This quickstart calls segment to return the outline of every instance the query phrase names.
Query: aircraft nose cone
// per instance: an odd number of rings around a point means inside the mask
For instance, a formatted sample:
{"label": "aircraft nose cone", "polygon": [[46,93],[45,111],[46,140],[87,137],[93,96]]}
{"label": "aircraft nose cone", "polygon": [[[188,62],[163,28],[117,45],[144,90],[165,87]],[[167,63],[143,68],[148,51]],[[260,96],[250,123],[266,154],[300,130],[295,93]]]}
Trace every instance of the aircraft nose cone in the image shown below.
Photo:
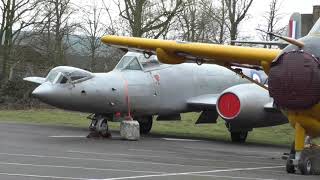
{"label": "aircraft nose cone", "polygon": [[40,86],[35,89],[32,93],[32,96],[38,98],[42,100],[45,99],[47,99],[50,95],[51,94],[49,88],[45,86],[40,85]]}

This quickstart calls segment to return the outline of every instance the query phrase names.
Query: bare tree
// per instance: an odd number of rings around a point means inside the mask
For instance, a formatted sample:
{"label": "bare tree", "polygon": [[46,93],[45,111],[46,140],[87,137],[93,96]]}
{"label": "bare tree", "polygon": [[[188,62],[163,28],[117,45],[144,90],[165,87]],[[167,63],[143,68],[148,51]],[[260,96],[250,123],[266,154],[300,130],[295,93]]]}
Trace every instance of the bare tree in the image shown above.
{"label": "bare tree", "polygon": [[26,28],[34,24],[37,17],[40,11],[35,10],[38,5],[42,0],[1,0],[0,5],[1,13],[0,36],[0,40],[2,52],[2,61],[1,76],[0,76],[2,80],[6,80],[8,77],[8,72],[10,64],[16,64],[12,56],[13,52],[14,45],[17,45],[18,39],[21,32]]}
{"label": "bare tree", "polygon": [[91,71],[95,71],[96,67],[96,60],[99,48],[100,50],[102,45],[100,38],[106,33],[108,28],[106,28],[106,26],[101,23],[101,16],[104,12],[102,8],[98,8],[95,1],[93,1],[93,5],[88,9],[90,10],[84,10],[84,21],[82,25],[80,26],[83,33],[80,44],[84,47],[85,52],[87,53],[90,58],[91,66]]}
{"label": "bare tree", "polygon": [[[228,36],[227,29],[227,23],[226,19],[227,13],[227,9],[224,0],[219,0],[221,5],[218,11],[213,11],[214,12],[209,13],[209,16],[213,18],[217,23],[219,27],[219,32],[218,39],[216,41],[220,44],[224,43],[226,40]],[[213,9],[211,8],[210,8],[211,10]],[[216,12],[217,12],[219,13],[217,14]]]}
{"label": "bare tree", "polygon": [[217,2],[222,2],[221,4],[217,4],[217,3],[210,0],[187,0],[183,12],[179,13],[178,18],[177,16],[178,21],[178,25],[174,26],[176,27],[175,31],[179,34],[179,38],[186,41],[199,42],[219,43],[223,43],[228,36],[225,17],[226,13],[224,4],[224,0],[220,0]]}
{"label": "bare tree", "polygon": [[[233,40],[237,39],[238,31],[238,27],[241,22],[245,18],[248,11],[252,4],[253,0],[225,0],[225,4],[226,8],[228,11],[228,17],[229,23],[230,23],[228,28],[230,33],[230,37],[232,41]],[[234,42],[231,42],[232,45],[234,45]]]}
{"label": "bare tree", "polygon": [[212,4],[214,3],[209,3],[203,0],[202,0],[202,4],[203,4],[205,8],[206,16],[209,20],[210,22],[214,22],[210,28],[215,30],[214,33],[215,31],[212,42],[213,41],[216,43],[222,44],[226,41],[229,36],[229,32],[227,30],[228,25],[227,18],[228,12],[224,0],[218,0],[216,7]]}
{"label": "bare tree", "polygon": [[[260,26],[259,28],[263,29],[268,32],[273,32],[277,34],[282,34],[285,30],[286,27],[279,27],[279,24],[283,16],[282,15],[280,12],[281,5],[282,1],[280,0],[271,0],[268,11],[266,13],[263,17],[264,17],[266,23],[263,25],[260,24],[259,26]],[[261,33],[260,35],[263,40],[269,41],[273,41],[275,37],[271,35],[268,35],[264,33]]]}
{"label": "bare tree", "polygon": [[126,20],[130,28],[130,35],[137,37],[150,37],[157,38],[161,36],[165,32],[166,32],[170,23],[177,13],[182,11],[183,4],[183,0],[153,0],[155,1],[147,0],[124,0],[124,9],[120,0],[118,0],[116,3],[119,9],[121,17]]}
{"label": "bare tree", "polygon": [[78,24],[76,19],[70,17],[76,12],[76,8],[73,8],[71,4],[71,0],[52,0],[48,1],[44,1],[41,5],[42,13],[42,18],[46,19],[42,23],[35,27],[34,33],[38,36],[34,36],[33,43],[37,49],[46,55],[48,59],[55,63],[59,65],[66,64],[65,57],[66,50],[72,46],[69,41],[70,35],[75,29],[79,27],[79,22]]}
{"label": "bare tree", "polygon": [[186,0],[187,3],[184,8],[184,11],[180,13],[179,17],[178,15],[179,26],[178,33],[180,29],[182,31],[181,35],[182,40],[189,41],[198,41],[199,38],[197,37],[200,33],[201,29],[199,29],[198,25],[202,19],[201,19],[197,16],[199,15],[201,10],[200,9],[199,4],[197,0]]}

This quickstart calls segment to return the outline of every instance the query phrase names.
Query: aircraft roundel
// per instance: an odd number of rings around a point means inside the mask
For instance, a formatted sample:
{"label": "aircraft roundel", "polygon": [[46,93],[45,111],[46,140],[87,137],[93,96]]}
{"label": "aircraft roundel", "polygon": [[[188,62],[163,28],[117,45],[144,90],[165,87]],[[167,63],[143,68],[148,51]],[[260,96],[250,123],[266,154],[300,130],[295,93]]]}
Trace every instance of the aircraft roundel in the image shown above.
{"label": "aircraft roundel", "polygon": [[252,74],[252,79],[259,83],[261,83],[261,78],[259,74],[257,72],[253,71],[252,70],[251,76]]}

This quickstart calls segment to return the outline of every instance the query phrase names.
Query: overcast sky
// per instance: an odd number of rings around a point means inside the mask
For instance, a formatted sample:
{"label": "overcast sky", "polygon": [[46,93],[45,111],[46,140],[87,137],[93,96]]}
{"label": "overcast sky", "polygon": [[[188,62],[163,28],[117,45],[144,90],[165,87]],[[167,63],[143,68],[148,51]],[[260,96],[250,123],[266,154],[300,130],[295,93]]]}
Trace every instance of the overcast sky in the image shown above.
{"label": "overcast sky", "polygon": [[[258,27],[259,23],[265,21],[264,19],[263,21],[263,16],[268,10],[268,4],[269,6],[271,0],[254,0],[252,6],[249,10],[250,19],[245,22],[246,23],[241,24],[240,35],[243,36],[249,36],[256,37],[256,38],[253,39],[257,39],[257,31],[255,29]],[[280,10],[283,15],[283,18],[281,22],[281,26],[285,26],[287,24],[291,14],[295,12],[298,12],[302,14],[307,14],[305,13],[311,14],[313,10],[313,6],[316,5],[320,5],[320,0],[280,0],[282,3]]]}
{"label": "overcast sky", "polygon": [[[258,35],[256,29],[261,22],[265,22],[262,15],[265,15],[268,10],[269,5],[271,0],[253,0],[253,4],[248,13],[249,15],[247,20],[241,24],[240,29],[240,36],[248,36],[253,37],[250,39],[254,39],[258,40]],[[320,5],[320,0],[279,0],[282,4],[280,11],[283,16],[280,27],[284,27],[288,23],[290,15],[295,12],[298,12],[302,14],[308,13],[312,13],[313,5]],[[71,0],[76,4],[81,7],[88,7],[89,4],[92,4],[92,1],[96,1],[97,4],[100,5],[102,0],[82,1],[84,0]],[[109,5],[113,9],[111,13],[117,16],[118,12],[117,6],[114,5],[112,0],[104,0],[108,6]]]}

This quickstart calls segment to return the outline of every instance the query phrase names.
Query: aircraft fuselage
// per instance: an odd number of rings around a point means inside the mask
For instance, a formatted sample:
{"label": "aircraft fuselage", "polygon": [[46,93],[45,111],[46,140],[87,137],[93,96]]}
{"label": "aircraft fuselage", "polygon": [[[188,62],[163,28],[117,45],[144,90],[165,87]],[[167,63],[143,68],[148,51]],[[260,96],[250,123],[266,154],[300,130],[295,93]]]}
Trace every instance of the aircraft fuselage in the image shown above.
{"label": "aircraft fuselage", "polygon": [[[187,106],[187,101],[189,98],[205,94],[218,94],[227,88],[234,85],[248,82],[226,68],[216,65],[198,65],[191,63],[176,65],[161,65],[155,68],[144,70],[132,70],[128,69],[116,70],[106,73],[93,73],[90,79],[75,83],[54,83],[47,81],[40,85],[33,93],[37,97],[44,102],[59,108],[76,111],[105,114],[118,112],[125,113],[130,109],[133,114],[138,115],[170,114],[183,112],[194,111],[195,110]],[[262,82],[265,77],[256,71],[244,69],[245,74],[259,76]]]}

